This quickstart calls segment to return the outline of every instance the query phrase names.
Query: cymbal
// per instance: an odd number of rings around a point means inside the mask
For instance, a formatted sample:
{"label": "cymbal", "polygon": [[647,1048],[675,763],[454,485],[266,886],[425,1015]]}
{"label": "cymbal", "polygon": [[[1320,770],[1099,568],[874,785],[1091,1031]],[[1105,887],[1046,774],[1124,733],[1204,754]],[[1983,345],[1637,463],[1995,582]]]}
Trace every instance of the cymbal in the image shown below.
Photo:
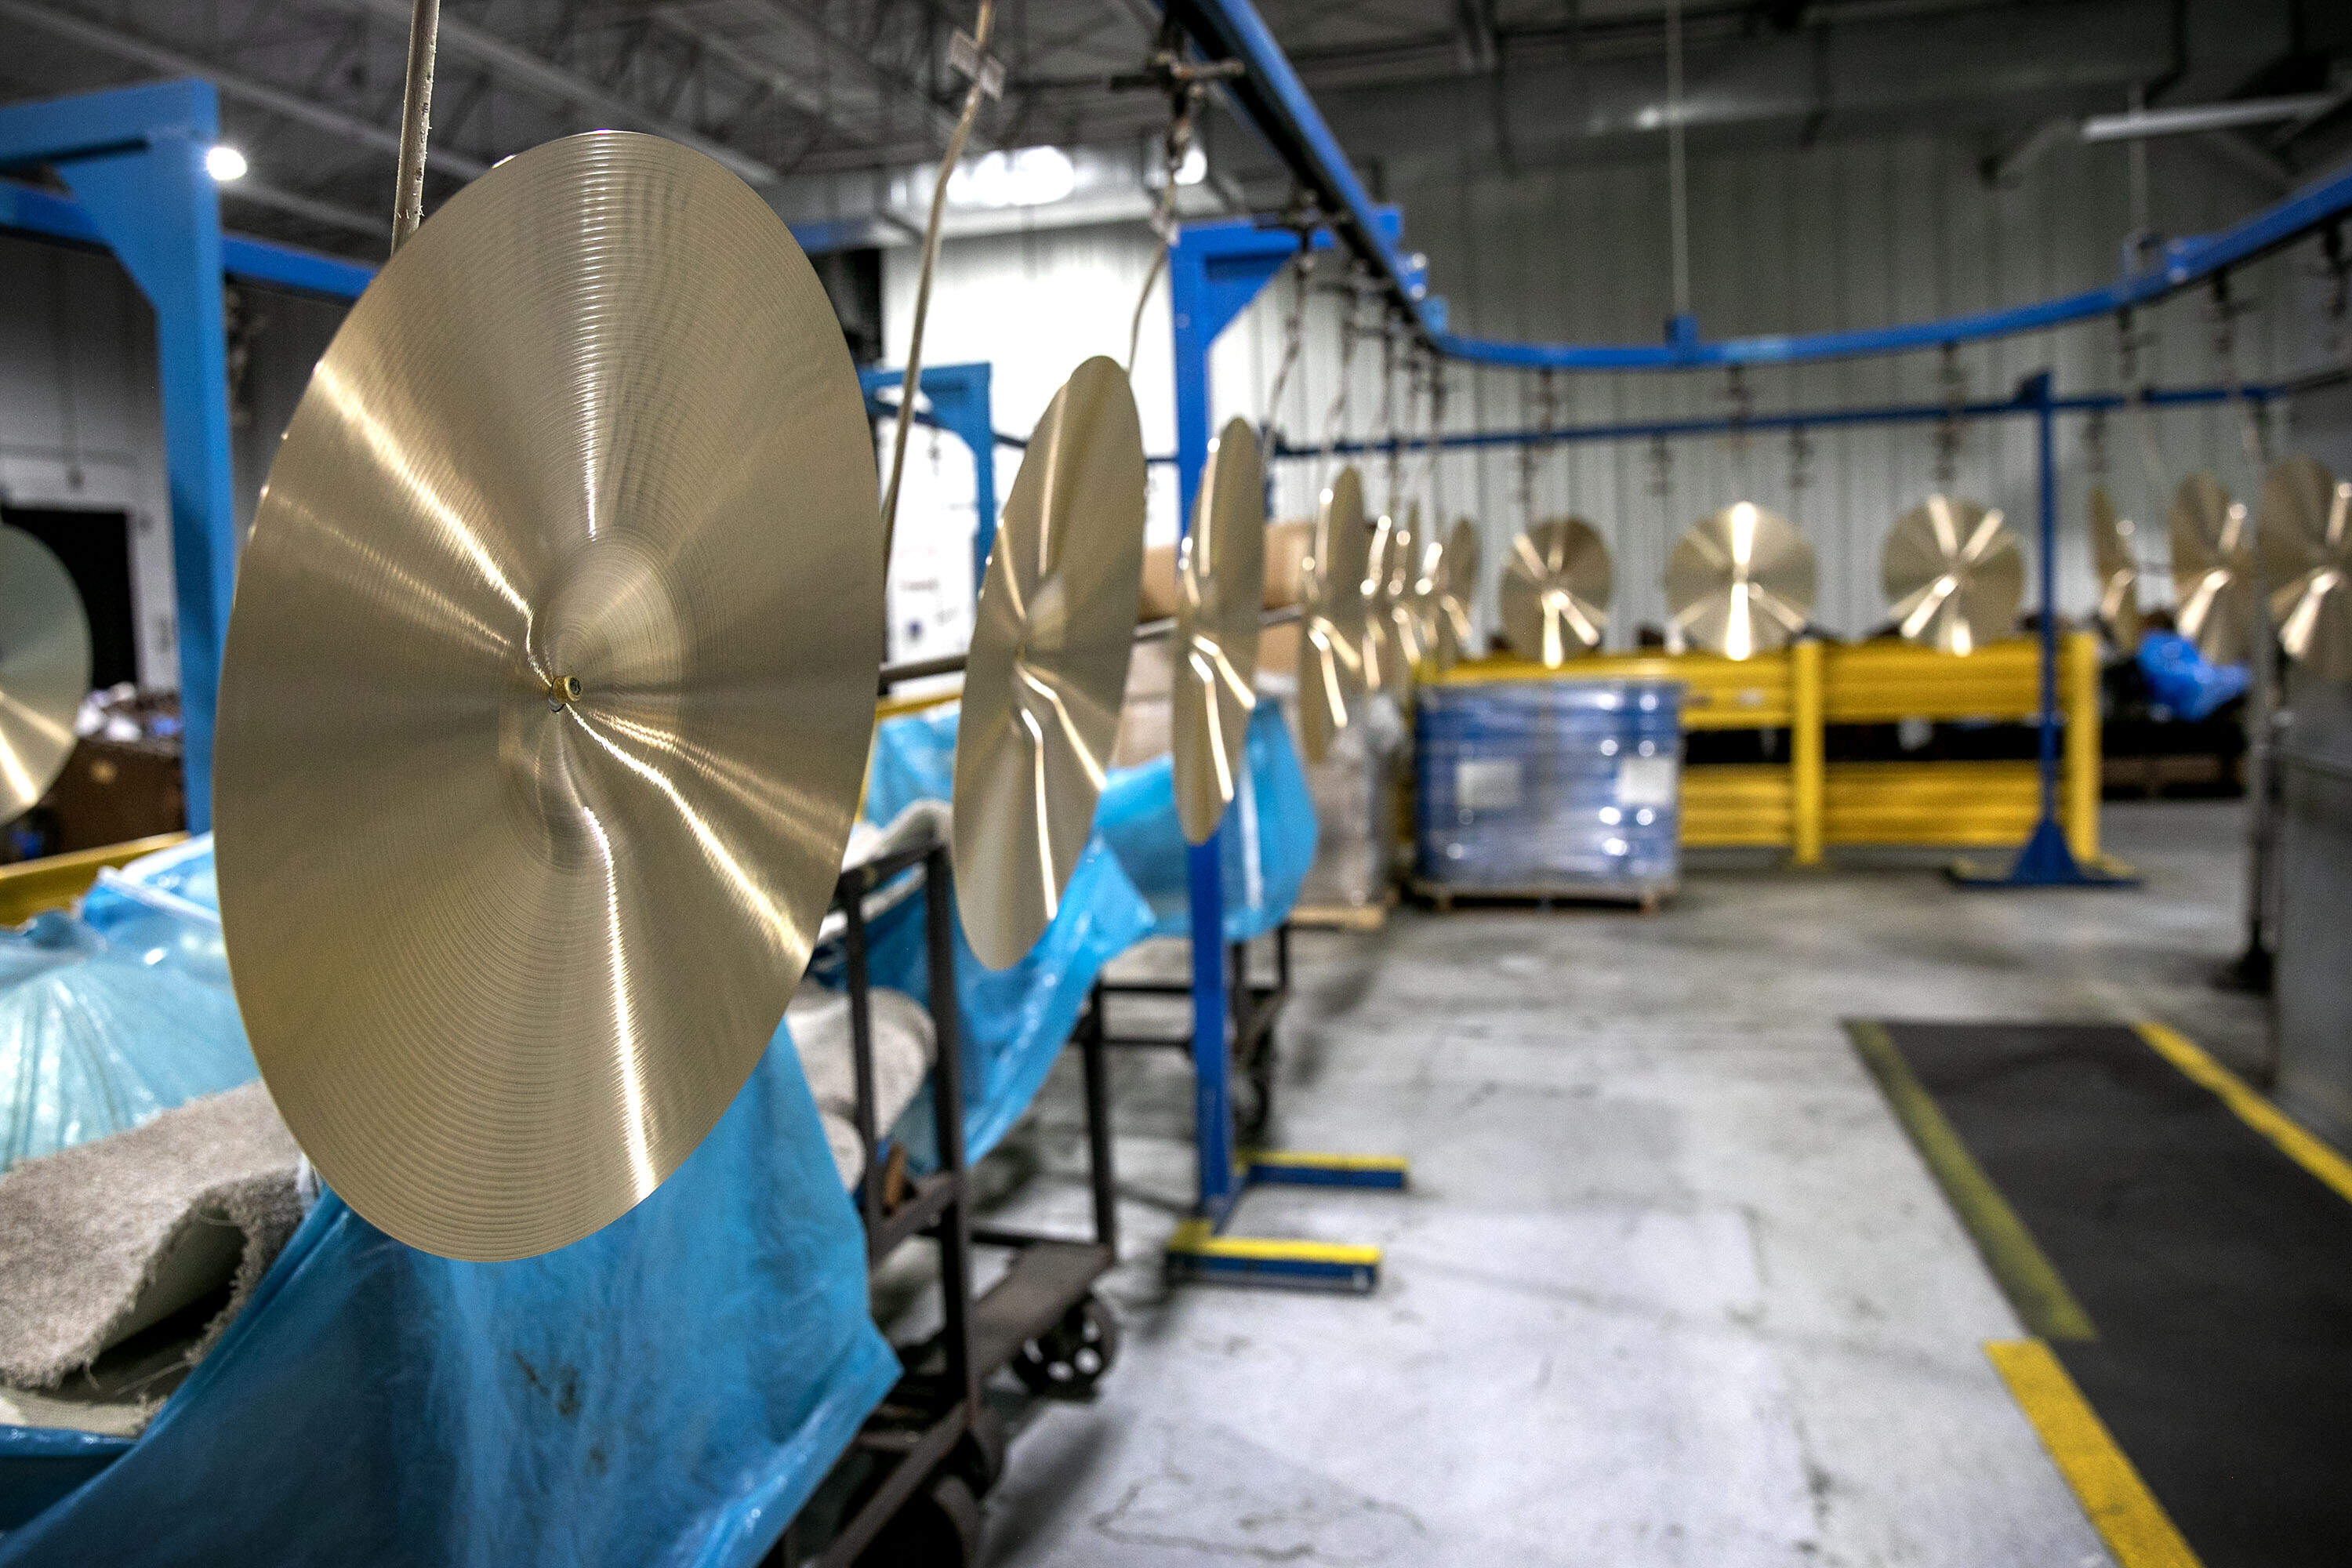
{"label": "cymbal", "polygon": [[1255,695],[1265,536],[1263,471],[1255,429],[1246,419],[1234,418],[1213,442],[1198,492],[1191,531],[1178,546],[1178,604],[1171,686],[1173,771],[1180,823],[1189,843],[1206,843],[1234,798]]}
{"label": "cymbal", "polygon": [[91,655],[89,632],[84,604],[67,569],[45,544],[22,530],[0,525],[0,823],[10,821],[40,801],[64,768],[77,741],[76,717],[90,686]]}
{"label": "cymbal", "polygon": [[1118,727],[1139,596],[1147,473],[1138,414],[1126,372],[1116,361],[1097,355],[1081,363],[1050,402],[1034,434],[1005,503],[982,584],[967,664],[955,757],[953,850],[958,909],[972,952],[990,969],[1005,969],[1027,954],[1050,922],[1088,837]]}
{"label": "cymbal", "polygon": [[274,1101],[322,1177],[364,1217],[409,1245],[457,1258],[510,1259],[565,1246],[625,1213],[668,1176],[725,1111],[771,1040],[827,907],[860,795],[884,639],[883,567],[870,432],[836,320],[812,267],[773,210],[715,161],[655,137],[599,131],[520,153],[455,195],[376,275],[320,360],[280,447],[243,555],[226,650],[216,749],[218,886],[238,1006]]}
{"label": "cymbal", "polygon": [[1413,591],[1420,577],[1419,504],[1412,502],[1401,519],[1384,515],[1374,527],[1367,580],[1366,668],[1371,689],[1402,694],[1423,656],[1425,642]]}
{"label": "cymbal", "polygon": [[1480,566],[1480,533],[1475,524],[1466,517],[1458,520],[1445,543],[1433,583],[1435,590],[1432,618],[1433,661],[1441,672],[1449,668],[1465,654],[1476,653],[1474,616]]}
{"label": "cymbal", "polygon": [[2259,536],[2274,621],[2283,645],[2289,655],[2330,680],[2352,682],[2352,484],[2338,480],[2322,465],[2307,456],[2294,456],[2273,465],[2264,481]]}
{"label": "cymbal", "polygon": [[1580,517],[1560,517],[1535,522],[1517,537],[1504,564],[1497,594],[1507,638],[1519,658],[1551,668],[1598,649],[1606,630],[1614,574],[1606,542],[1590,522]]}
{"label": "cymbal", "polygon": [[1892,616],[1904,639],[1946,653],[1966,655],[1983,644],[2013,634],[2023,593],[2023,558],[2016,534],[2005,526],[2001,511],[1964,498],[1948,498],[1937,492],[1897,519],[1882,549],[1882,582]]}
{"label": "cymbal", "polygon": [[1671,623],[1688,640],[1737,660],[1787,646],[1807,624],[1815,600],[1816,563],[1813,550],[1803,535],[1779,515],[1743,500],[1703,518],[1682,535],[1670,553],[1665,577]]}
{"label": "cymbal", "polygon": [[2118,516],[2108,490],[2102,485],[2093,484],[2088,492],[2088,523],[2100,595],[2098,615],[2121,647],[2128,649],[2137,645],[2142,628],[2139,597],[2140,567],[2136,550],[2136,528],[2131,520]]}
{"label": "cymbal", "polygon": [[2252,604],[2250,584],[2252,562],[2247,513],[2244,504],[2231,500],[2212,474],[2201,472],[2189,475],[2177,489],[2170,510],[2169,526],[2177,622],[2179,632],[2193,640],[2208,661],[2222,665],[2245,662],[2252,642]]}
{"label": "cymbal", "polygon": [[1367,611],[1363,584],[1368,572],[1370,538],[1363,514],[1360,476],[1353,466],[1343,467],[1322,493],[1310,558],[1305,573],[1299,702],[1303,739],[1309,760],[1320,763],[1327,756],[1329,742],[1349,722],[1349,702],[1365,689],[1365,669],[1362,650]]}

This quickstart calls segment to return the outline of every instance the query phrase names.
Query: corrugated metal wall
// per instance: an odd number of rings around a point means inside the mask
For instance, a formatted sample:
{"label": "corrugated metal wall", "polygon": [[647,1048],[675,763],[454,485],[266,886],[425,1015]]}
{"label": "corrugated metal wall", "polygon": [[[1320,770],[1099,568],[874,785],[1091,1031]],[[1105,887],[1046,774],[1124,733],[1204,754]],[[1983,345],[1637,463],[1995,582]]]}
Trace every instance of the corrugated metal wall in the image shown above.
{"label": "corrugated metal wall", "polygon": [[[2093,286],[2115,274],[2129,220],[2125,152],[2116,147],[2059,149],[2014,190],[1987,188],[1973,144],[1916,134],[1696,157],[1691,182],[1693,306],[1707,336],[1862,327],[2017,303]],[[1612,645],[1664,615],[1659,576],[1673,537],[1704,512],[1743,498],[1785,511],[1803,526],[1821,556],[1820,622],[1854,635],[1883,620],[1877,555],[1885,528],[1936,485],[1937,431],[1930,425],[1818,432],[1795,489],[1786,434],[1671,442],[1663,496],[1647,442],[1562,445],[1537,464],[1538,512],[1582,511],[1611,539],[1619,580]],[[1671,306],[1663,162],[1648,160],[1401,191],[1410,246],[1425,252],[1458,331],[1497,337],[1654,342]],[[1034,233],[949,247],[934,299],[929,358],[993,360],[1000,426],[1025,431],[1060,378],[1087,353],[1124,353],[1129,313],[1150,256],[1148,236],[1129,228]],[[2252,490],[2237,415],[2214,409],[2158,414],[2144,444],[2128,419],[2109,420],[2105,440],[2112,489],[2160,567],[2164,497],[2187,471],[2210,467],[2241,495]],[[2253,308],[2238,324],[2240,374],[2263,379],[2318,363],[2328,352],[2317,310],[2324,284],[2305,254],[2250,268],[2232,292]],[[1745,383],[1755,411],[1943,401],[1941,355],[1933,353],[1750,373]],[[1971,397],[2005,396],[2025,374],[2050,366],[2063,393],[2118,385],[2116,331],[2100,323],[1960,350],[1957,363]],[[1561,376],[1557,383],[1562,424],[1702,417],[1732,412],[1729,381],[1722,373]],[[2271,198],[2211,154],[2179,142],[2152,149],[2153,226],[2174,236],[2221,227]],[[2033,426],[2020,419],[1969,422],[1958,454],[1955,489],[2006,510],[2030,541],[2034,517]],[[1219,344],[1213,368],[1217,417],[1257,412],[1277,365],[1286,299],[1270,290]],[[1522,521],[1516,453],[1449,455],[1439,476],[1447,506],[1481,521],[1489,570]],[[2144,317],[2154,378],[2166,384],[2220,381],[2208,297],[2180,297]],[[1339,300],[1326,295],[1310,306],[1307,353],[1284,399],[1280,423],[1297,438],[1319,438],[1339,378]],[[1449,372],[1448,428],[1520,428],[1537,424],[1535,377],[1454,366]],[[2088,465],[2085,420],[2060,423],[2062,606],[2077,612],[2090,601],[2092,575],[2079,526]],[[1150,449],[1172,448],[1164,288],[1148,313],[1136,384]],[[1348,429],[1374,434],[1380,402],[1377,345],[1355,353]],[[885,304],[895,352],[901,352],[912,295],[914,252],[891,254]],[[1278,510],[1303,516],[1321,479],[1318,464],[1283,464],[1276,488]],[[1172,487],[1155,486],[1154,536],[1173,533]]]}

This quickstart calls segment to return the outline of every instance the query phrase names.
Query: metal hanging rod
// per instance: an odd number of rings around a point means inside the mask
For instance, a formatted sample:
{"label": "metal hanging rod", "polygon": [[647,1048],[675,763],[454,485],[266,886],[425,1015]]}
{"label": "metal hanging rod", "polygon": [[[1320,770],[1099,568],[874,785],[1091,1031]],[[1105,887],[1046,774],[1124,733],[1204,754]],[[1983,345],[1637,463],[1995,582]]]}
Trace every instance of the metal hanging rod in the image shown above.
{"label": "metal hanging rod", "polygon": [[[879,689],[886,694],[897,683],[964,671],[968,655],[960,652],[927,659],[905,661],[882,667],[878,674]],[[1139,645],[1162,640],[1174,635],[1176,621],[1171,616],[1139,624],[1133,640]],[[1265,611],[1261,618],[1261,629],[1299,620],[1301,608],[1294,605]]]}

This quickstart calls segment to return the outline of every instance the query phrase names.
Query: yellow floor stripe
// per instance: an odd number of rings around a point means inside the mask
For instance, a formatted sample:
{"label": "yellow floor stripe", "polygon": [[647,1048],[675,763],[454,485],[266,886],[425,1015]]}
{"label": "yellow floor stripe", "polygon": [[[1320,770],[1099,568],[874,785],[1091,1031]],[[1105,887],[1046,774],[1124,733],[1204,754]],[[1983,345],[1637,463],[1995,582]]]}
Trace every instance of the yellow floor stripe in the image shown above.
{"label": "yellow floor stripe", "polygon": [[2038,1339],[2017,1342],[1988,1342],[1983,1348],[2038,1434],[2093,1525],[2122,1568],[2201,1568],[2197,1557],[2049,1346]]}
{"label": "yellow floor stripe", "polygon": [[1278,1150],[1253,1150],[1244,1152],[1240,1163],[1244,1164],[1260,1163],[1305,1169],[1320,1169],[1342,1171],[1399,1171],[1409,1169],[1409,1159],[1403,1156]]}
{"label": "yellow floor stripe", "polygon": [[2352,1163],[2303,1128],[2189,1039],[2160,1023],[2144,1022],[2134,1026],[2143,1039],[2190,1079],[2215,1094],[2241,1119],[2347,1201],[2352,1201]]}
{"label": "yellow floor stripe", "polygon": [[2023,1224],[1975,1160],[1880,1024],[1867,1020],[1848,1020],[1845,1026],[1860,1055],[1952,1204],[2026,1328],[2045,1340],[2085,1341],[2097,1338],[2093,1322]]}
{"label": "yellow floor stripe", "polygon": [[1215,1235],[1203,1219],[1181,1221],[1167,1245],[1169,1250],[1195,1256],[1256,1261],[1297,1261],[1350,1267],[1377,1267],[1382,1255],[1377,1246]]}

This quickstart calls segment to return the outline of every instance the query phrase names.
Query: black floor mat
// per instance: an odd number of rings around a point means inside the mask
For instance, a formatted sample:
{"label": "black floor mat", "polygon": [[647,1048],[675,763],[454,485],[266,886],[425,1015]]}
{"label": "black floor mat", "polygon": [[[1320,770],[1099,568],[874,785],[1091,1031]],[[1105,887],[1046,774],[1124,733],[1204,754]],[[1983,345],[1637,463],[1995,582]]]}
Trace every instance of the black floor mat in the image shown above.
{"label": "black floor mat", "polygon": [[1879,1026],[2090,1320],[2095,1339],[2053,1339],[2053,1349],[2207,1568],[2342,1568],[2352,1562],[2352,1205],[2123,1026],[1885,1023]]}

